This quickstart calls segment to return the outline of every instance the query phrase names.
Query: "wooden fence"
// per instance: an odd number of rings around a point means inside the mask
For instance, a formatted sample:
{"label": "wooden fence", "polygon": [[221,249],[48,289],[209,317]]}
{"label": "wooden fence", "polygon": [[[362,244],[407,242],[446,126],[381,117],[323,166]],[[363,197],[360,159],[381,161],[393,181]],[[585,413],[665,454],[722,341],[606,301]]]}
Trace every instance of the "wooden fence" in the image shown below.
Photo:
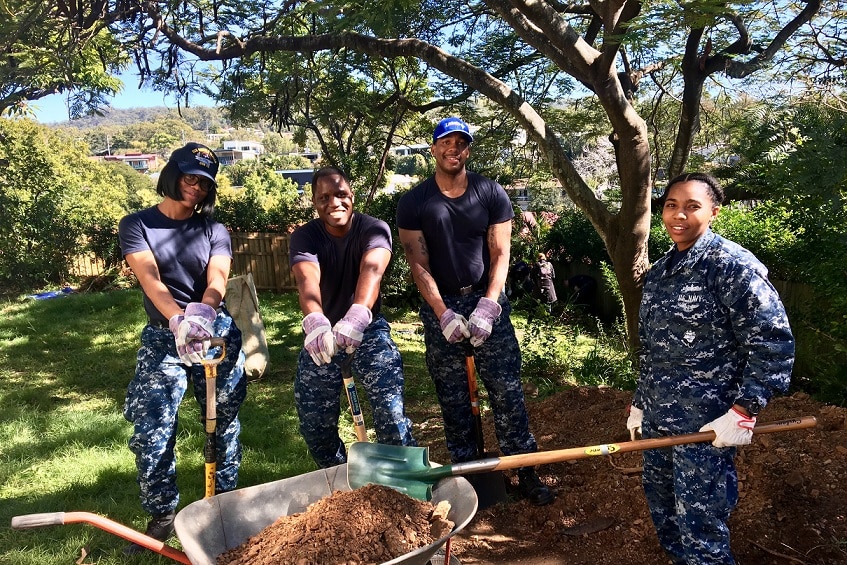
{"label": "wooden fence", "polygon": [[102,275],[106,269],[105,262],[101,259],[92,255],[83,255],[75,257],[71,260],[70,270],[70,274],[77,277],[90,277]]}
{"label": "wooden fence", "polygon": [[[277,292],[296,290],[296,284],[289,268],[289,235],[274,233],[259,233],[231,232],[233,259],[231,276],[252,274],[256,290],[269,290]],[[601,316],[611,320],[620,315],[620,305],[611,293],[606,289],[600,271],[591,269],[581,264],[574,264],[566,266],[556,265],[559,276],[557,280],[557,290],[563,298],[567,295],[565,289],[561,288],[563,281],[576,274],[589,274],[597,278],[600,288],[597,298]],[[813,288],[805,284],[780,281],[773,281],[782,298],[787,310],[794,313],[807,312],[814,302]],[[81,256],[74,259],[72,265],[72,274],[79,276],[96,276],[102,274],[105,269],[103,261],[92,256]]]}
{"label": "wooden fence", "polygon": [[257,290],[271,290],[277,292],[296,290],[296,284],[289,268],[289,236],[275,233],[250,233],[235,232],[231,233],[233,257],[232,275],[244,275],[251,273]]}
{"label": "wooden fence", "polygon": [[[296,290],[296,284],[289,268],[289,235],[273,233],[247,233],[235,232],[231,234],[233,257],[231,276],[252,274],[256,289],[280,292]],[[87,277],[98,276],[104,273],[105,265],[103,261],[93,256],[82,255],[71,259],[71,274],[77,277]]]}

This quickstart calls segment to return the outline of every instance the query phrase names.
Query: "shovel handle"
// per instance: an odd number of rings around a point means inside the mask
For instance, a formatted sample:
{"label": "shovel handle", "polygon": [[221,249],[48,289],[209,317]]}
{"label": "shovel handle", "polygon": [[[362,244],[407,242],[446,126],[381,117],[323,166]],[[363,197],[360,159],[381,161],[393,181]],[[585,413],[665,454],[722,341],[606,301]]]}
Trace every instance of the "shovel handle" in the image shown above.
{"label": "shovel handle", "polygon": [[341,369],[344,388],[347,396],[356,435],[358,441],[364,442],[368,441],[366,428],[364,423],[364,419],[354,379],[352,374],[351,367],[353,356],[351,354],[341,362]]}
{"label": "shovel handle", "polygon": [[[478,473],[494,470],[501,470],[581,459],[601,455],[607,455],[667,447],[690,443],[709,442],[715,439],[715,431],[708,431],[624,442],[548,451],[521,454],[464,463],[452,464],[452,474]],[[753,435],[790,431],[814,427],[818,420],[813,416],[804,416],[799,418],[765,423],[756,425],[753,430]]]}
{"label": "shovel handle", "polygon": [[477,457],[482,459],[485,455],[484,439],[480,406],[478,387],[476,376],[475,362],[472,348],[468,347],[466,354],[466,369],[471,409],[473,420],[474,434],[477,452]]}
{"label": "shovel handle", "polygon": [[136,544],[183,564],[191,565],[191,562],[186,554],[152,537],[148,536],[112,520],[90,512],[53,512],[24,515],[13,517],[10,524],[13,529],[27,529],[47,526],[77,523],[87,523]]}
{"label": "shovel handle", "polygon": [[215,495],[216,462],[217,458],[216,449],[216,433],[217,405],[216,390],[217,366],[226,356],[225,340],[220,337],[213,337],[207,341],[209,347],[221,347],[221,354],[211,359],[202,359],[205,375],[206,399],[205,428],[206,435],[204,446],[204,497],[208,498]]}

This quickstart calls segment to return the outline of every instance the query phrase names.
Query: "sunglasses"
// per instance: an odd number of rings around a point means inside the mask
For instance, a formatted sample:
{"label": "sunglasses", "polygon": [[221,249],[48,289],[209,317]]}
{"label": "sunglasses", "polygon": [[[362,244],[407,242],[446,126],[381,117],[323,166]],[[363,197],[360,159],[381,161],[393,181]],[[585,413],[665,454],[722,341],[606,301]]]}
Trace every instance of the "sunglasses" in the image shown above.
{"label": "sunglasses", "polygon": [[188,185],[193,187],[199,184],[200,190],[208,192],[211,187],[213,183],[209,179],[193,174],[184,174],[182,177],[183,182]]}

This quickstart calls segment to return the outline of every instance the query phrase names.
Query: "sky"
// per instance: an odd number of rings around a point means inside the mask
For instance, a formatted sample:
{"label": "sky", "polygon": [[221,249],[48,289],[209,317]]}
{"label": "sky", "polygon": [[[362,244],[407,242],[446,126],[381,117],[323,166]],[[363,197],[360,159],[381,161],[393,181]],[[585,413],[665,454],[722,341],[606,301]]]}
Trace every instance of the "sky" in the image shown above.
{"label": "sky", "polygon": [[[116,96],[110,100],[112,107],[121,109],[164,106],[175,109],[177,105],[173,97],[150,89],[139,90],[137,76],[128,73],[120,75],[120,79],[124,82],[124,90]],[[42,123],[50,123],[68,121],[67,100],[66,95],[56,94],[28,103],[34,111],[35,119]],[[201,94],[191,94],[191,106],[214,106],[213,100]]]}

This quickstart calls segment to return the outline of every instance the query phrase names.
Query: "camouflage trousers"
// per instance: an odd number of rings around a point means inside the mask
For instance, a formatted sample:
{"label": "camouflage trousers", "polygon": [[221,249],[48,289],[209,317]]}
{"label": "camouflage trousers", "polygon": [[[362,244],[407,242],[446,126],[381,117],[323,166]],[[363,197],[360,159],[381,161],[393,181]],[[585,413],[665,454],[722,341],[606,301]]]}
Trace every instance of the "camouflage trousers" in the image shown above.
{"label": "camouflage trousers", "polygon": [[[364,332],[362,343],[354,352],[351,368],[357,383],[364,390],[371,412],[378,443],[408,446],[417,446],[412,434],[412,423],[405,415],[404,398],[404,375],[401,355],[390,334],[390,326],[383,316],[376,316]],[[345,351],[338,352],[329,364],[317,366],[304,348],[299,356],[294,391],[301,433],[314,460],[322,468],[343,464],[346,460],[346,448],[338,433],[342,394],[344,390],[340,364],[349,356]]]}
{"label": "camouflage trousers", "polygon": [[[493,326],[491,335],[480,347],[473,348],[467,339],[451,345],[444,337],[438,320],[430,306],[425,302],[419,311],[425,333],[426,361],[429,373],[434,382],[444,421],[446,443],[453,463],[477,459],[477,451],[465,358],[469,353],[473,355],[479,379],[487,392],[494,419],[495,429],[501,452],[506,455],[537,451],[537,443],[530,431],[524,396],[520,378],[521,356],[513,325],[510,320],[511,306],[502,292],[498,300],[503,311]],[[442,297],[449,308],[468,319],[483,293],[478,292],[462,297]]]}
{"label": "camouflage trousers", "polygon": [[[730,547],[729,532],[727,521],[738,500],[738,483],[734,464],[735,448],[716,448],[710,443],[696,443],[643,451],[643,487],[660,543],[676,565],[731,565],[735,563]],[[644,438],[659,436],[645,419],[643,426]]]}
{"label": "camouflage trousers", "polygon": [[[193,394],[200,407],[201,418],[205,419],[206,393],[204,367],[198,364],[190,366],[182,364],[177,354],[174,336],[168,328],[146,325],[142,331],[135,376],[129,384],[124,406],[124,417],[133,424],[133,433],[129,441],[129,448],[135,454],[141,505],[150,515],[162,514],[175,510],[179,502],[179,492],[177,487],[175,446],[178,422],[178,408],[191,380],[193,387]],[[230,491],[236,487],[242,451],[239,439],[240,426],[238,411],[246,396],[246,379],[244,375],[244,354],[241,350],[241,332],[235,325],[231,316],[223,308],[214,323],[215,335],[226,338],[226,357],[217,367],[216,392],[217,409],[216,420],[216,492]]]}

